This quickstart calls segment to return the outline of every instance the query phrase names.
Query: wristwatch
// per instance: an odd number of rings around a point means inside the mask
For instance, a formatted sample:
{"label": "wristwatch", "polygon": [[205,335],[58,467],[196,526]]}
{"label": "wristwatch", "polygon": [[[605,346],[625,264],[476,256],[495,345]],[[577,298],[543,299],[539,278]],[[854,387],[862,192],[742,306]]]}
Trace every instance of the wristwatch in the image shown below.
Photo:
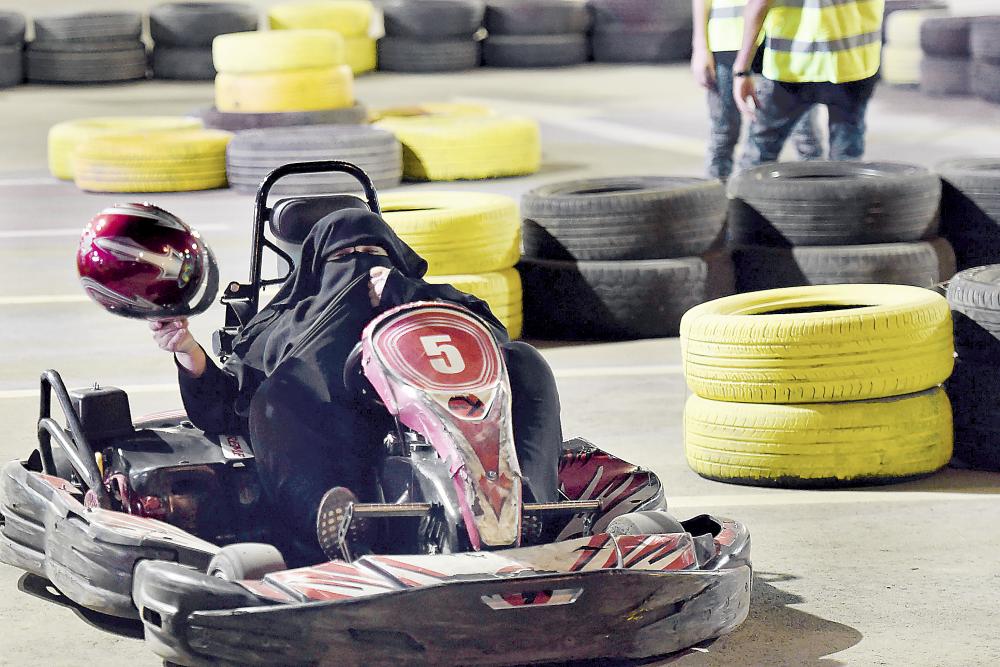
{"label": "wristwatch", "polygon": [[731,75],[735,78],[746,77],[751,76],[752,72],[749,70],[744,70],[740,71],[733,71]]}

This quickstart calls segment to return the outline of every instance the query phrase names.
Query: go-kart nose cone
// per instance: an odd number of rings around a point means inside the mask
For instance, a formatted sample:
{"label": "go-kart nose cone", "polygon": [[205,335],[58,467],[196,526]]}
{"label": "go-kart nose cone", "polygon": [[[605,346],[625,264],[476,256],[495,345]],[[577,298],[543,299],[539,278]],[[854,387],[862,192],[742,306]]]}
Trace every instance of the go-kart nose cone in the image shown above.
{"label": "go-kart nose cone", "polygon": [[88,223],[82,234],[77,255],[77,266],[82,286],[89,297],[112,313],[127,317],[146,319],[167,319],[194,315],[202,312],[210,306],[218,290],[218,269],[213,254],[198,232],[169,212],[147,203],[125,203],[104,209]]}

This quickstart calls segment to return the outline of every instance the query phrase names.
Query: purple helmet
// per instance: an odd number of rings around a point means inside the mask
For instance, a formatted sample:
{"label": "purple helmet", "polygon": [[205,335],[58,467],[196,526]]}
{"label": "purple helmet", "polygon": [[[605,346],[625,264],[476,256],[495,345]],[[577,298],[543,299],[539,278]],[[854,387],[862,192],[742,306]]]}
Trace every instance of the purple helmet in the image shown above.
{"label": "purple helmet", "polygon": [[198,233],[171,213],[147,203],[127,203],[105,208],[89,222],[82,235],[77,256],[77,268],[83,288],[92,299],[113,313],[128,317],[147,319],[166,319],[199,314],[210,306],[218,290],[218,269],[213,254]]}

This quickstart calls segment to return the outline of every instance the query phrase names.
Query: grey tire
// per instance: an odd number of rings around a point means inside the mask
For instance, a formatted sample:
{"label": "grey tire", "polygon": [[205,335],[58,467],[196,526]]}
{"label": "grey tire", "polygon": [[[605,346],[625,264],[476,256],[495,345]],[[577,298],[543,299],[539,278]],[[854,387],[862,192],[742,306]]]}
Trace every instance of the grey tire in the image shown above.
{"label": "grey tire", "polygon": [[485,7],[483,0],[387,0],[380,5],[384,14],[385,34],[390,37],[426,38],[439,39],[466,37],[471,38],[482,26]]}
{"label": "grey tire", "polygon": [[172,47],[156,45],[152,51],[151,66],[153,78],[179,80],[202,80],[209,81],[214,80],[216,75],[211,48],[198,47],[194,48]]}
{"label": "grey tire", "polygon": [[304,112],[245,113],[231,112],[221,112],[214,108],[198,110],[188,115],[200,118],[206,127],[235,132],[262,128],[342,124],[353,125],[365,123],[367,118],[367,109],[362,105],[358,103],[349,108]]}
{"label": "grey tire", "polygon": [[920,47],[925,54],[933,56],[954,57],[963,56],[967,58],[970,54],[970,29],[973,17],[929,17],[920,24]]}
{"label": "grey tire", "polygon": [[1000,263],[1000,159],[984,158],[967,158],[946,161],[938,164],[935,169],[940,175],[943,184],[941,204],[942,235],[949,239],[955,249],[959,269]]}
{"label": "grey tire", "polygon": [[920,70],[920,92],[930,96],[966,96],[972,93],[971,81],[972,63],[967,57],[946,57],[925,55],[921,61]]}
{"label": "grey tire", "polygon": [[1000,16],[985,16],[983,17],[975,17],[972,21],[970,28],[970,49],[973,56],[977,60],[1000,63]]}
{"label": "grey tire", "polygon": [[424,40],[393,37],[387,37],[378,41],[377,48],[378,66],[379,70],[416,73],[425,72],[456,71],[476,68],[480,61],[480,44],[472,39],[456,40]]}
{"label": "grey tire", "polygon": [[491,36],[500,35],[557,35],[571,33],[585,33],[590,25],[590,16],[586,5],[576,0],[487,0],[483,25]]}
{"label": "grey tire", "polygon": [[733,250],[737,291],[744,292],[807,285],[856,284],[899,284],[930,288],[953,275],[955,271],[955,257],[950,245],[943,238],[930,241],[863,245],[780,248],[760,246],[740,246]]}
{"label": "grey tire", "polygon": [[664,510],[654,510],[652,511],[629,512],[614,518],[607,526],[606,532],[614,536],[633,535],[647,535],[681,533],[686,533],[687,531],[680,522]]}
{"label": "grey tire", "polygon": [[563,35],[491,35],[482,44],[482,66],[503,67],[553,67],[580,64],[588,60],[589,42],[585,34],[567,34]]}
{"label": "grey tire", "polygon": [[280,551],[274,545],[259,543],[238,543],[225,546],[212,558],[205,573],[229,581],[252,580],[258,580],[271,573],[286,570],[287,566]]}
{"label": "grey tire", "polygon": [[543,185],[525,194],[521,201],[524,253],[530,257],[563,260],[620,260],[657,259],[701,255],[721,238],[727,207],[723,186],[717,181],[677,177],[618,177],[580,180]]}
{"label": "grey tire", "polygon": [[85,52],[41,49],[37,43],[32,43],[27,48],[25,58],[25,77],[29,82],[50,83],[105,83],[145,79],[147,66],[145,49],[140,42],[128,48],[114,50]]}
{"label": "grey tire", "polygon": [[627,339],[672,336],[678,335],[680,319],[687,310],[700,303],[733,293],[732,263],[727,252],[717,251],[701,257],[657,260],[574,262],[523,257],[518,266],[523,282],[525,331],[528,337],[555,339]]}
{"label": "grey tire", "polygon": [[25,36],[26,22],[24,16],[16,12],[4,11],[0,11],[0,46],[22,46]]}
{"label": "grey tire", "polygon": [[210,48],[215,37],[224,34],[256,30],[258,25],[258,10],[251,5],[240,3],[220,3],[183,2],[158,5],[149,11],[150,36],[157,45],[176,47],[199,47]]}
{"label": "grey tire", "polygon": [[945,385],[952,407],[955,437],[952,465],[974,469],[1000,471],[1000,390],[1000,383],[997,379],[995,357],[988,361],[971,361],[961,358],[957,359],[953,373]]}
{"label": "grey tire", "polygon": [[72,41],[85,42],[127,40],[138,41],[141,35],[142,29],[142,16],[135,12],[111,12],[105,13],[83,12],[56,16],[38,17],[34,19],[35,43]]}
{"label": "grey tire", "polygon": [[602,27],[592,34],[592,47],[593,59],[597,62],[623,63],[628,62],[672,62],[685,60],[691,57],[692,27],[687,23],[674,27],[655,25],[634,26],[630,25],[614,25]]}
{"label": "grey tire", "polygon": [[765,164],[739,173],[730,180],[728,190],[730,201],[729,222],[732,239],[737,245],[840,245],[913,241],[937,236],[938,212],[941,189],[939,178],[922,167],[898,163],[872,162],[807,161],[809,162]]}
{"label": "grey tire", "polygon": [[5,88],[17,85],[23,82],[24,78],[23,63],[23,49],[19,46],[0,46],[0,88]]}
{"label": "grey tire", "polygon": [[589,0],[588,5],[593,16],[593,25],[596,32],[610,26],[618,25],[641,26],[655,24],[671,24],[675,25],[686,24],[690,26],[692,18],[691,3],[677,0]]}
{"label": "grey tire", "polygon": [[947,298],[952,310],[956,349],[959,358],[995,364],[1000,355],[1000,265],[996,264],[971,268],[960,272],[949,281]]}
{"label": "grey tire", "polygon": [[996,63],[984,61],[972,61],[971,87],[973,94],[982,99],[991,102],[1000,104],[1000,60]]}

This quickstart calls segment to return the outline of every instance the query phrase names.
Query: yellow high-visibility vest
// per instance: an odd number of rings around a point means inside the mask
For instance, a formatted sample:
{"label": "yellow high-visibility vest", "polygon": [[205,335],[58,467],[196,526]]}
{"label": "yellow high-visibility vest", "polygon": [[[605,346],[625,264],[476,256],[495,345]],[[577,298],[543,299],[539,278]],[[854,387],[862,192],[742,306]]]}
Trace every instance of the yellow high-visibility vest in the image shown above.
{"label": "yellow high-visibility vest", "polygon": [[[708,49],[713,52],[728,51],[737,51],[741,48],[744,25],[743,16],[746,0],[709,0],[709,12],[707,33]],[[758,45],[763,41],[763,30],[758,38]]]}
{"label": "yellow high-visibility vest", "polygon": [[766,34],[763,73],[769,79],[787,82],[821,82],[844,83],[868,78],[877,72],[880,62],[884,0],[774,0],[765,20],[764,29]]}

